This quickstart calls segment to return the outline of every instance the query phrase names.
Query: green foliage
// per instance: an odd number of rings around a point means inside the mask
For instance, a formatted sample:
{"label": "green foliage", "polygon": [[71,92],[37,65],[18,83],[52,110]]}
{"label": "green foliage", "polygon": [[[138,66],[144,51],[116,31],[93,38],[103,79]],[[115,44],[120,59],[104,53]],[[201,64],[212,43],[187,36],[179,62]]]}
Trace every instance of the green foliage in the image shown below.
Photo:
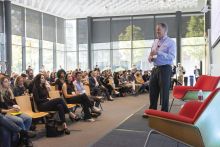
{"label": "green foliage", "polygon": [[[132,25],[130,25],[126,27],[123,32],[121,32],[118,38],[119,41],[127,41],[132,39]],[[143,40],[144,38],[141,32],[141,30],[142,32],[141,27],[133,25],[133,39],[136,40]]]}
{"label": "green foliage", "polygon": [[188,23],[186,24],[188,24],[187,29],[188,32],[186,33],[186,37],[200,37],[204,36],[204,18],[203,16],[197,17],[199,16],[191,16],[191,17]]}

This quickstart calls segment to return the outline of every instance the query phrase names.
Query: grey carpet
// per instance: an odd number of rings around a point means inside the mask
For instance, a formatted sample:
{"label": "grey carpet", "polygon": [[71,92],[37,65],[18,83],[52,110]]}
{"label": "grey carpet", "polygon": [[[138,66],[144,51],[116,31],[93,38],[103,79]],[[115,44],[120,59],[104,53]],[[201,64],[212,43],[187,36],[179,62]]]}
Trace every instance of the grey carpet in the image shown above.
{"label": "grey carpet", "polygon": [[[151,129],[148,126],[148,120],[144,118],[142,118],[142,114],[143,114],[145,108],[144,108],[139,111],[133,115],[115,129],[113,130],[98,141],[91,146],[94,147],[143,147],[146,140],[148,134]],[[159,134],[152,134],[150,138],[148,143],[148,147],[188,147],[185,145],[177,142],[167,137],[163,136]]]}

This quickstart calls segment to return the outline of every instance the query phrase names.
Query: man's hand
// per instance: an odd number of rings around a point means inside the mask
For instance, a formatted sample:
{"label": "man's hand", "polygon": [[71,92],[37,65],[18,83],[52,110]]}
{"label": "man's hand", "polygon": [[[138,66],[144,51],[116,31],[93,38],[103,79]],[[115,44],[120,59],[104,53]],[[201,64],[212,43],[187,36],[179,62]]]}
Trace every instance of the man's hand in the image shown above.
{"label": "man's hand", "polygon": [[151,64],[153,57],[153,56],[149,55],[148,60]]}
{"label": "man's hand", "polygon": [[156,50],[152,50],[150,54],[152,56],[157,55],[157,51]]}

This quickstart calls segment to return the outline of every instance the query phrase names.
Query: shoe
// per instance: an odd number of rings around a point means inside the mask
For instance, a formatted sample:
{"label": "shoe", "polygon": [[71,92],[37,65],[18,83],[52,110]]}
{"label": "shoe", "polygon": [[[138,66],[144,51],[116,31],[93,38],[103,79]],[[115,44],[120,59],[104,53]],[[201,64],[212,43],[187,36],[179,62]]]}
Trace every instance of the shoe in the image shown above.
{"label": "shoe", "polygon": [[22,142],[25,146],[26,147],[33,147],[33,144],[31,140],[27,138],[24,138],[23,137]]}
{"label": "shoe", "polygon": [[27,131],[27,133],[28,137],[32,138],[36,137],[36,133],[33,131]]}
{"label": "shoe", "polygon": [[81,118],[77,115],[76,114],[74,118],[70,116],[69,117],[72,122],[77,121],[79,121]]}
{"label": "shoe", "polygon": [[113,100],[115,99],[110,96],[108,100],[111,101],[115,101]]}
{"label": "shoe", "polygon": [[115,91],[115,94],[118,95],[120,93],[117,91]]}
{"label": "shoe", "polygon": [[89,122],[93,122],[96,121],[92,118],[88,119],[85,119],[85,121]]}
{"label": "shoe", "polygon": [[101,112],[101,109],[94,106],[93,108],[92,108],[94,112]]}
{"label": "shoe", "polygon": [[21,130],[20,133],[21,138],[34,138],[36,135],[36,133],[32,131]]}
{"label": "shoe", "polygon": [[143,114],[142,116],[143,118],[147,118],[150,117],[146,114]]}
{"label": "shoe", "polygon": [[91,117],[96,118],[100,116],[102,114],[100,113],[91,113]]}
{"label": "shoe", "polygon": [[68,128],[64,128],[64,132],[66,135],[70,135],[70,130]]}

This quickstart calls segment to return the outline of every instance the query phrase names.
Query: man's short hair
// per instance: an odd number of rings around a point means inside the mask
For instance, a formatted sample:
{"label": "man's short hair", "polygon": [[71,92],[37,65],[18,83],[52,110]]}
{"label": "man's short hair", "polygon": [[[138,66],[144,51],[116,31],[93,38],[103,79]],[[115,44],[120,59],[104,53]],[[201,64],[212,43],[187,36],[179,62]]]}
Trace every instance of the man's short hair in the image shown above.
{"label": "man's short hair", "polygon": [[76,78],[79,74],[82,74],[82,72],[79,72],[79,71],[75,73]]}
{"label": "man's short hair", "polygon": [[164,30],[165,28],[166,34],[168,31],[168,25],[165,23],[159,22],[161,23],[157,23],[157,25],[161,26]]}

